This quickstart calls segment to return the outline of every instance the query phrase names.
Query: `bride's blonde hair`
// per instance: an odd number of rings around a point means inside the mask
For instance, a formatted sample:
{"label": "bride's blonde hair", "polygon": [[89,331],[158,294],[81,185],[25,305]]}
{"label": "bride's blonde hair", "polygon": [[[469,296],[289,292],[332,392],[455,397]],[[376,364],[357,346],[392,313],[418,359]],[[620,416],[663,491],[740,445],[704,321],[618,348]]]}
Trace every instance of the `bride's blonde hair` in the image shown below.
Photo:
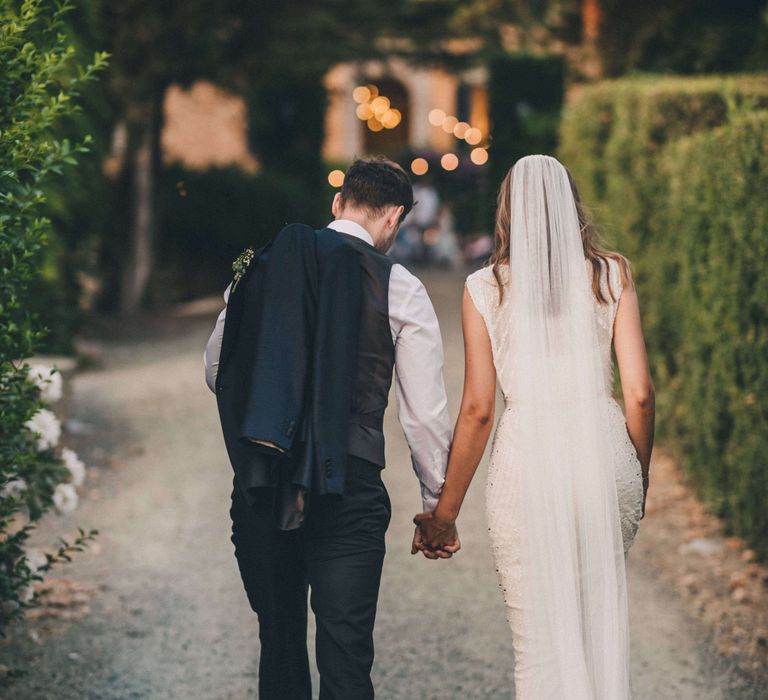
{"label": "bride's blonde hair", "polygon": [[[585,259],[590,261],[593,270],[592,281],[592,289],[597,302],[604,304],[608,303],[600,285],[602,275],[607,274],[609,258],[618,262],[622,287],[633,284],[631,266],[628,260],[619,253],[605,250],[599,246],[600,240],[599,231],[591,220],[588,212],[582,201],[574,179],[567,167],[563,166],[567,174],[578,216]],[[489,259],[499,289],[500,301],[503,297],[503,284],[499,268],[509,262],[511,221],[511,192],[514,166],[508,172],[501,184],[498,196],[493,251]],[[610,283],[607,287],[612,302],[616,300]]]}

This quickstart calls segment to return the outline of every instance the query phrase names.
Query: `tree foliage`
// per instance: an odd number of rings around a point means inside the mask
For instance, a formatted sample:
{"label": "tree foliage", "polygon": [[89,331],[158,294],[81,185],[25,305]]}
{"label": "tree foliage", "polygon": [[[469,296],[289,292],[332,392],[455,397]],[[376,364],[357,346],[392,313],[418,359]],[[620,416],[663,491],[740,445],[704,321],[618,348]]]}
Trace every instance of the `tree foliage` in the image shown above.
{"label": "tree foliage", "polygon": [[764,0],[657,0],[629,3],[619,0],[599,0],[602,17],[599,45],[606,73],[610,76],[620,75],[632,70],[665,71],[689,74],[715,72],[734,72],[764,68],[768,59],[768,3]]}

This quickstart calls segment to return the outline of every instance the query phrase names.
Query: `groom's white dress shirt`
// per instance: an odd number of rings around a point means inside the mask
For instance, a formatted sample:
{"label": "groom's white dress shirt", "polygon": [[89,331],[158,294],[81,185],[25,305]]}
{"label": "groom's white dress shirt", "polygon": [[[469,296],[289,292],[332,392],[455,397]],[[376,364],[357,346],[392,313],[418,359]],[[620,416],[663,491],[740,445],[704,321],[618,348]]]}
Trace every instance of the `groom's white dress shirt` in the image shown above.
{"label": "groom's white dress shirt", "polygon": [[[437,317],[423,284],[400,264],[394,264],[391,269],[388,294],[389,322],[395,353],[395,380],[398,416],[411,452],[413,467],[421,485],[423,510],[433,510],[436,505],[444,480],[451,439],[451,428],[443,377],[443,346]],[[214,390],[226,310],[220,313],[204,354],[206,381],[210,389]],[[372,245],[374,241],[366,229],[355,222],[341,219],[331,222],[327,227],[356,237]],[[224,293],[224,300],[228,301],[231,284]]]}

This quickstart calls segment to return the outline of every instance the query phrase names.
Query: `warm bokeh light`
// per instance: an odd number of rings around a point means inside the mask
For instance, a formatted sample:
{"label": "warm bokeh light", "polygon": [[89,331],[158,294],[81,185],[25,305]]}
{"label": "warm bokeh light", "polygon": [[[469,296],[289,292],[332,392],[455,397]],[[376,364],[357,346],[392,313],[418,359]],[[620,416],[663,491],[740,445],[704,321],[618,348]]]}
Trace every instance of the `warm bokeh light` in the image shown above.
{"label": "warm bokeh light", "polygon": [[456,124],[453,130],[454,135],[459,139],[463,139],[470,128],[470,125],[466,122],[461,121]]}
{"label": "warm bokeh light", "polygon": [[453,116],[447,116],[442,124],[442,129],[447,133],[451,134],[458,123],[458,119]]}
{"label": "warm bokeh light", "polygon": [[488,151],[481,147],[472,149],[470,156],[472,162],[477,165],[481,165],[485,164],[488,160]]}
{"label": "warm bokeh light", "polygon": [[465,134],[464,138],[468,144],[473,145],[479,144],[482,139],[482,132],[477,128],[469,128]]}
{"label": "warm bokeh light", "polygon": [[429,168],[429,164],[426,159],[420,157],[413,160],[411,164],[411,170],[415,175],[420,176],[426,174]]}
{"label": "warm bokeh light", "polygon": [[344,172],[338,169],[335,169],[329,173],[328,177],[328,181],[331,186],[335,188],[340,188],[343,184],[345,176]]}
{"label": "warm bokeh light", "polygon": [[366,87],[368,88],[369,92],[369,98],[367,99],[371,100],[379,95],[379,90],[377,86],[373,84],[367,84]]}
{"label": "warm bokeh light", "polygon": [[390,108],[390,101],[387,97],[379,96],[372,100],[371,104],[374,114],[380,117],[382,115]]}
{"label": "warm bokeh light", "polygon": [[428,119],[430,123],[434,126],[441,126],[446,118],[446,113],[441,109],[434,109],[429,112]]}
{"label": "warm bokeh light", "polygon": [[447,153],[442,156],[441,161],[441,165],[446,171],[450,171],[455,170],[458,166],[459,160],[456,154],[451,153]]}
{"label": "warm bokeh light", "polygon": [[363,103],[368,102],[371,98],[371,93],[370,89],[366,86],[358,86],[353,90],[352,95],[354,100],[358,103]]}
{"label": "warm bokeh light", "polygon": [[383,124],[379,120],[372,116],[367,122],[368,127],[371,131],[378,132],[384,129]]}
{"label": "warm bokeh light", "polygon": [[392,129],[398,126],[401,122],[402,116],[399,110],[395,109],[389,109],[380,116],[380,120],[383,126],[388,129]]}
{"label": "warm bokeh light", "polygon": [[357,106],[356,113],[359,119],[366,121],[371,118],[374,114],[370,104],[364,103]]}

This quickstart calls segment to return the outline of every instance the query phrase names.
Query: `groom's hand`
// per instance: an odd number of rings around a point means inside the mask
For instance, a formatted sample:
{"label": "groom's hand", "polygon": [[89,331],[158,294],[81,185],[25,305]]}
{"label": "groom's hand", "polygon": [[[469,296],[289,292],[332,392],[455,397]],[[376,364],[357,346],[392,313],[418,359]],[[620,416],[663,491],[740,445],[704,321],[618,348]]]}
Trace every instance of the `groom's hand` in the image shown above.
{"label": "groom's hand", "polygon": [[418,549],[428,558],[449,558],[460,549],[461,545],[454,521],[445,520],[436,516],[434,512],[428,512],[415,515],[414,522],[417,526],[411,553]]}
{"label": "groom's hand", "polygon": [[[425,558],[431,559],[446,558],[445,556],[441,557],[435,552],[427,548],[423,540],[421,529],[417,526],[414,533],[412,544],[411,554],[413,555],[421,552]],[[446,555],[450,557],[450,554]]]}

